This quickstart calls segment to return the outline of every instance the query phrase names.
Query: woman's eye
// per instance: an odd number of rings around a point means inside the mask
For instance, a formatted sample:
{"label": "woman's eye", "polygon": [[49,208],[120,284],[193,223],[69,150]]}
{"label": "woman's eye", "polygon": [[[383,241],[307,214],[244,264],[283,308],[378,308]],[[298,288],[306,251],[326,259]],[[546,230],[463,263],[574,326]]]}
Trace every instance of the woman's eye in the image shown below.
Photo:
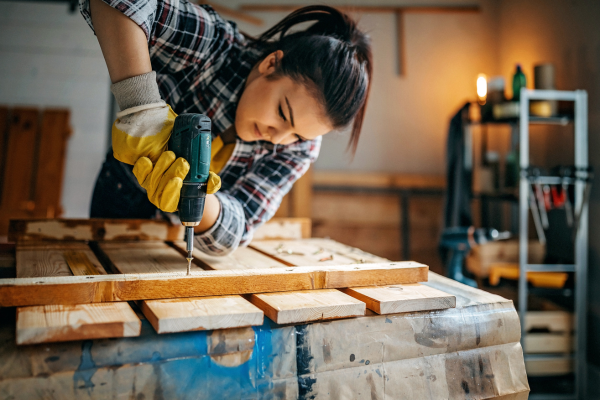
{"label": "woman's eye", "polygon": [[279,109],[278,107],[280,117],[285,121],[287,121],[287,120],[283,112],[281,105],[279,105]]}

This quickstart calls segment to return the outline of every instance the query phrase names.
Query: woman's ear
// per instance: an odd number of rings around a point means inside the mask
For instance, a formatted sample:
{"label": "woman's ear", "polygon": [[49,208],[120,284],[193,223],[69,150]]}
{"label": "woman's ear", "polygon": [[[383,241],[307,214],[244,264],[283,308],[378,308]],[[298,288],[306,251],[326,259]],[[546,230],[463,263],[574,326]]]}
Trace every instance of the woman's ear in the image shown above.
{"label": "woman's ear", "polygon": [[284,54],[282,50],[277,50],[264,58],[260,63],[258,67],[258,71],[263,75],[269,75],[275,71],[278,65]]}

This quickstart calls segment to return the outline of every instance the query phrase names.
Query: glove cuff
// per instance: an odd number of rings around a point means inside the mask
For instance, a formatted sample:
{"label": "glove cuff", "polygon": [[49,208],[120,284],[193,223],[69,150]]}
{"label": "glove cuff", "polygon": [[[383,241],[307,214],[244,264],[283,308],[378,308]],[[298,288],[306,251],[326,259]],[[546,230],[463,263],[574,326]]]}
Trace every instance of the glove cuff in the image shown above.
{"label": "glove cuff", "polygon": [[113,84],[111,86],[111,91],[114,95],[121,111],[130,108],[148,104],[161,102],[162,100],[156,80],[156,72],[153,71],[148,73],[132,77]]}

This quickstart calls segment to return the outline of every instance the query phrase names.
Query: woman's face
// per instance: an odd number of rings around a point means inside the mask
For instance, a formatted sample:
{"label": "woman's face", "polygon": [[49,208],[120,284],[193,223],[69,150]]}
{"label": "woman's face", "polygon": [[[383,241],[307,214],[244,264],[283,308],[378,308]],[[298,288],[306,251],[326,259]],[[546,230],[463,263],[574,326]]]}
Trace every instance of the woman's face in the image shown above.
{"label": "woman's face", "polygon": [[280,50],[269,55],[254,68],[249,77],[237,107],[235,123],[237,134],[244,141],[252,141],[263,140],[278,144],[288,144],[301,140],[311,140],[332,130],[332,126],[325,115],[323,107],[309,92],[304,85],[298,83],[287,77],[269,79],[269,75],[275,71],[276,59],[280,59],[284,55]]}

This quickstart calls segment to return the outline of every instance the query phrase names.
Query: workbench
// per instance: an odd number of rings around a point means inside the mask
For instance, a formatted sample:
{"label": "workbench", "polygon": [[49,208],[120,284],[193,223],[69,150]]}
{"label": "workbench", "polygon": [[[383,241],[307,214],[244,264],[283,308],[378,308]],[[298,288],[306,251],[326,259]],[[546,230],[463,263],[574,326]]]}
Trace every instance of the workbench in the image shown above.
{"label": "workbench", "polygon": [[300,323],[278,324],[266,317],[260,326],[215,330],[157,334],[150,322],[138,311],[141,321],[140,336],[16,346],[14,308],[1,308],[0,325],[0,398],[7,399],[264,399],[527,399],[529,391],[521,349],[519,320],[512,301],[469,287],[429,271],[427,285],[456,297],[456,308],[380,315],[369,310],[361,317]]}

